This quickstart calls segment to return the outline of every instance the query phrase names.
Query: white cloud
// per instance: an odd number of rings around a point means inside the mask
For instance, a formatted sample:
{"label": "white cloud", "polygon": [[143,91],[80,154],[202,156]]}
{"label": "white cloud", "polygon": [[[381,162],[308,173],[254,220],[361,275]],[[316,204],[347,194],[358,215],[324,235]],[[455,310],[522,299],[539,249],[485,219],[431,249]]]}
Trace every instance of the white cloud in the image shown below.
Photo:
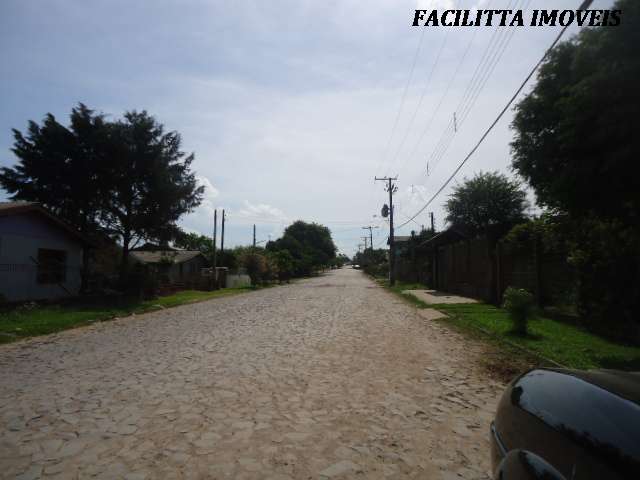
{"label": "white cloud", "polygon": [[229,216],[234,219],[247,220],[250,222],[257,223],[261,221],[269,223],[284,223],[288,222],[288,218],[283,211],[273,206],[263,203],[257,204],[253,204],[247,200],[243,201],[244,207],[236,211],[230,211]]}
{"label": "white cloud", "polygon": [[209,216],[212,215],[216,207],[215,204],[215,200],[219,197],[220,193],[218,189],[214,187],[210,180],[206,177],[201,175],[197,175],[196,178],[198,185],[204,187],[204,190],[202,202],[197,210],[203,210],[203,213]]}

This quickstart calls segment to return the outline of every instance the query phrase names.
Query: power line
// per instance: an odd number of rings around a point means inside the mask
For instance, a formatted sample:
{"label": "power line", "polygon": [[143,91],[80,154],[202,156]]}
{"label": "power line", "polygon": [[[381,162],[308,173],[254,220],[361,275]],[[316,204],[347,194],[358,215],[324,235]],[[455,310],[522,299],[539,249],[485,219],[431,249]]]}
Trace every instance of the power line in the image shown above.
{"label": "power line", "polygon": [[472,45],[476,35],[479,29],[475,28],[464,52],[453,74],[447,83],[445,91],[441,96],[437,105],[425,127],[421,133],[414,147],[404,159],[399,170],[402,170],[408,159],[413,158],[430,128],[436,115],[439,111],[460,69]]}
{"label": "power line", "polygon": [[[387,170],[387,174],[396,161],[405,143],[419,111],[429,86],[431,84],[431,80],[436,69],[445,46],[447,41],[450,30],[447,29],[443,39],[442,43],[431,68],[420,97],[412,116],[407,126],[403,137],[399,144],[395,154],[391,160],[390,164]],[[453,5],[455,9],[458,5]]]}
{"label": "power line", "polygon": [[407,94],[413,75],[421,49],[426,29],[423,30],[415,52],[408,77],[402,94],[401,99],[388,141],[376,170],[377,172],[386,159],[387,154],[390,147],[403,110]]}
{"label": "power line", "polygon": [[[484,51],[464,92],[460,101],[454,111],[459,112],[467,107],[477,88],[486,73],[493,69],[489,67],[503,43],[503,39],[508,37],[508,29],[496,26]],[[454,122],[450,120],[440,137],[429,158],[429,165],[435,165],[444,154],[449,147],[455,133]],[[513,0],[510,1],[506,9],[511,9]],[[508,27],[512,30],[515,27]],[[516,5],[520,0],[516,0]]]}
{"label": "power line", "polygon": [[[512,26],[507,35],[503,36],[498,42],[500,43],[489,57],[487,65],[483,72],[478,76],[478,80],[470,91],[471,92],[468,100],[462,109],[461,118],[458,124],[459,126],[465,121],[480,95],[485,86],[503,55],[515,32]],[[440,150],[433,153],[428,163],[431,168],[431,173],[437,167],[448,150],[452,142],[455,135],[455,128],[452,128],[453,122],[449,123],[449,134],[444,139],[440,146]],[[532,0],[528,0],[523,9],[527,9]]]}
{"label": "power line", "polygon": [[[540,59],[529,73],[513,95],[484,133],[476,144],[444,183],[419,211],[415,214],[407,221],[396,228],[401,228],[413,220],[427,208],[432,202],[446,187],[475,152],[511,105],[523,89],[527,83],[552,50],[556,45],[567,29],[569,25],[565,25]],[[590,6],[593,0],[584,0],[577,10],[585,10]]]}

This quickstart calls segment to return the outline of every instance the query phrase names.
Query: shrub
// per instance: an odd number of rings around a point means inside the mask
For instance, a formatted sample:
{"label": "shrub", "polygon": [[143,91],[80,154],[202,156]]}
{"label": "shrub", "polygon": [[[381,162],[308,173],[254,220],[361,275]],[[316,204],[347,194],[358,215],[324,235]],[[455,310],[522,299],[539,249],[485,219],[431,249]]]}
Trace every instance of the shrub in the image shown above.
{"label": "shrub", "polygon": [[508,287],[505,291],[504,296],[504,302],[503,306],[508,312],[510,317],[513,322],[513,331],[521,335],[527,335],[528,321],[532,314],[534,306],[534,298],[532,294],[526,290],[512,287]]}
{"label": "shrub", "polygon": [[266,259],[261,253],[247,252],[242,255],[239,260],[240,265],[245,268],[251,280],[252,286],[257,286],[267,271]]}

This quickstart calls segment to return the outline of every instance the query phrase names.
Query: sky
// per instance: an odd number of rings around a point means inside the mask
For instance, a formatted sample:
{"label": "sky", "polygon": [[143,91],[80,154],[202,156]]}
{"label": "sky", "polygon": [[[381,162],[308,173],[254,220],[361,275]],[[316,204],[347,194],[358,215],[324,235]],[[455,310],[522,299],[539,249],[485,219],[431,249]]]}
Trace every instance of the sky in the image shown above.
{"label": "sky", "polygon": [[[179,221],[183,229],[211,236],[214,210],[224,208],[227,214],[225,246],[250,245],[255,222],[258,243],[277,238],[288,224],[296,220],[314,221],[329,226],[339,251],[351,256],[368,233],[362,226],[374,225],[374,246],[385,246],[389,223],[379,215],[389,196],[374,176],[397,175],[396,212],[397,236],[430,224],[428,214],[433,211],[437,230],[445,228],[443,205],[455,184],[479,171],[498,171],[510,176],[511,108],[448,187],[413,222],[408,220],[425,204],[472,148],[553,40],[562,27],[412,27],[415,8],[511,9],[576,8],[581,1],[523,0],[338,0],[329,1],[281,0],[258,1],[168,0],[2,0],[0,8],[0,166],[14,166],[12,127],[24,131],[29,120],[39,121],[49,112],[66,125],[71,108],[80,102],[115,119],[130,110],[147,110],[169,129],[181,133],[184,150],[196,153],[193,168],[206,192],[202,205]],[[591,8],[610,8],[613,0],[595,0]],[[572,26],[565,38],[578,30]],[[535,200],[530,194],[532,213]]]}

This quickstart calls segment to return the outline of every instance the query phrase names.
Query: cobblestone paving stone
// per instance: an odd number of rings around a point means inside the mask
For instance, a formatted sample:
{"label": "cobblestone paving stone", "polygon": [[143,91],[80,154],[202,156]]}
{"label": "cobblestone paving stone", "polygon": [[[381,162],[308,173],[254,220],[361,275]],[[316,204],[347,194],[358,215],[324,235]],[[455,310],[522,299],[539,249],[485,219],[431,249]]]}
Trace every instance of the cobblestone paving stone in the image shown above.
{"label": "cobblestone paving stone", "polygon": [[503,385],[488,379],[477,363],[485,347],[416,314],[416,310],[377,286],[358,271],[346,269],[289,285],[122,319],[0,347],[0,478],[196,479],[200,478],[273,479],[359,478],[488,479],[489,461],[488,427]]}

